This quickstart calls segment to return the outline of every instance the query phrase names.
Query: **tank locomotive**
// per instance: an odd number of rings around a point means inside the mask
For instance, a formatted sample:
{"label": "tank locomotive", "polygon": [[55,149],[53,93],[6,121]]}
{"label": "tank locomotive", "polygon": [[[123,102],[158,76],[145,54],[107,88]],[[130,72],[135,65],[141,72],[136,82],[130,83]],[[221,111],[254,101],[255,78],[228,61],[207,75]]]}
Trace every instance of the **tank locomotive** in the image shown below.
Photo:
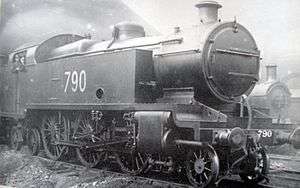
{"label": "tank locomotive", "polygon": [[[250,107],[245,101],[258,80],[260,53],[254,39],[248,30],[237,22],[223,22],[218,19],[218,10],[222,5],[212,1],[206,1],[195,5],[199,10],[199,25],[185,29],[176,27],[173,34],[166,36],[147,37],[142,26],[129,22],[125,22],[115,25],[111,40],[99,42],[73,34],[64,34],[52,37],[38,45],[21,47],[10,54],[8,63],[3,65],[2,72],[4,80],[2,86],[1,109],[2,123],[9,122],[14,125],[11,131],[11,143],[17,149],[25,139],[34,155],[43,147],[48,158],[57,160],[75,150],[79,160],[86,166],[90,167],[115,159],[123,171],[135,175],[152,171],[162,171],[167,173],[184,172],[193,186],[202,187],[220,180],[230,174],[239,174],[246,182],[258,182],[263,180],[268,172],[269,158],[262,145],[254,125],[262,120],[251,118]],[[299,147],[299,129],[281,139],[281,141]],[[271,119],[264,119],[264,122],[271,122]]]}
{"label": "tank locomotive", "polygon": [[283,133],[294,129],[297,125],[290,119],[290,115],[289,110],[291,103],[291,93],[288,85],[277,78],[277,66],[273,64],[268,64],[270,65],[266,65],[266,80],[256,85],[253,90],[249,97],[249,102],[251,106],[252,111],[258,111],[260,116],[272,118],[272,123],[268,126],[261,124],[259,132],[264,138],[264,145],[273,145],[282,144],[276,140],[272,139],[274,135],[279,135]]}
{"label": "tank locomotive", "polygon": [[250,103],[254,108],[266,113],[273,118],[273,123],[291,123],[288,116],[289,114],[288,110],[291,102],[291,94],[287,84],[284,83],[277,79],[277,65],[266,65],[266,81],[256,85],[254,89],[250,95],[250,100],[249,98]]}

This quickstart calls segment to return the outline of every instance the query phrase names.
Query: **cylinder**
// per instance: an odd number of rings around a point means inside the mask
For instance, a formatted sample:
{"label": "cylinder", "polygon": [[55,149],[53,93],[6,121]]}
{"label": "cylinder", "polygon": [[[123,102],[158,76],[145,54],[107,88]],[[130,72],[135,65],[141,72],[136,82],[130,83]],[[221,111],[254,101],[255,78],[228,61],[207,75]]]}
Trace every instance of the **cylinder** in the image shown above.
{"label": "cylinder", "polygon": [[[153,153],[159,153],[164,151],[164,142],[162,141],[164,137],[165,133],[167,129],[172,127],[173,125],[171,118],[171,113],[170,112],[158,111],[139,111],[134,114],[134,118],[138,124],[138,127],[137,148],[140,152]],[[167,141],[171,138],[166,138]]]}

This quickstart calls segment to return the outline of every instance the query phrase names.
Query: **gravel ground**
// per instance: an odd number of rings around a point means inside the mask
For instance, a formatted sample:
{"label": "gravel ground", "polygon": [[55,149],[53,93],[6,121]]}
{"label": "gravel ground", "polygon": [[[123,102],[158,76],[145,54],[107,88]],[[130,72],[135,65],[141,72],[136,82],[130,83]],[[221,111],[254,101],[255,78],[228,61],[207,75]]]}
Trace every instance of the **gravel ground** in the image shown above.
{"label": "gravel ground", "polygon": [[58,188],[69,187],[74,188],[107,187],[116,188],[114,187],[127,188],[135,188],[139,187],[150,188],[173,187],[171,184],[152,181],[147,179],[143,180],[140,178],[128,176],[124,174],[112,173],[95,169],[87,169],[83,167],[79,167],[76,165],[69,165],[64,163],[52,161],[52,162],[35,157],[31,157],[23,148],[21,152],[10,150],[5,146],[0,146],[0,185],[4,185],[13,187],[28,188],[37,188],[41,187],[46,188]]}

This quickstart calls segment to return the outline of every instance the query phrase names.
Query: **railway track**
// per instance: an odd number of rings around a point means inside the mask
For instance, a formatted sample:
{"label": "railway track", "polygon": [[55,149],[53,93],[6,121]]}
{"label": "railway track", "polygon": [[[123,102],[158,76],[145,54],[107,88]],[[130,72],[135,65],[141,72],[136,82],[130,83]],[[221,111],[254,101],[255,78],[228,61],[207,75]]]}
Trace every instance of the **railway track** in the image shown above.
{"label": "railway track", "polygon": [[298,188],[300,184],[300,157],[298,156],[270,155],[271,163],[270,176],[269,174],[270,179],[270,183],[269,186],[279,188],[279,187]]}
{"label": "railway track", "polygon": [[[107,169],[91,168],[87,169],[87,168],[79,164],[72,163],[61,161],[53,161],[49,159],[39,156],[32,156],[42,162],[45,167],[50,170],[58,174],[73,174],[80,173],[84,171],[87,171],[92,174],[97,174],[103,176],[107,176],[105,177],[111,176],[123,178],[129,177],[125,173],[116,172],[115,169]],[[129,176],[130,178],[128,181],[133,181],[138,182],[145,187],[171,188],[193,188],[188,182],[189,181],[180,179],[182,177],[174,177],[163,174],[159,175],[157,173],[153,173],[148,176]],[[217,186],[215,184],[208,187],[213,188],[219,187],[217,188],[241,187],[245,187],[242,181],[236,181],[232,179],[226,179]],[[98,185],[103,183],[103,181],[98,181],[96,176],[92,175],[95,180],[92,184],[98,184]],[[126,185],[121,187],[127,187]],[[135,187],[137,186],[132,186]]]}
{"label": "railway track", "polygon": [[300,162],[300,156],[294,156],[280,155],[271,154],[270,157],[270,159],[274,160],[278,160],[289,161]]}
{"label": "railway track", "polygon": [[[261,188],[282,188],[280,187],[289,188],[298,188],[300,184],[300,168],[297,172],[295,169],[290,170],[286,169],[282,169],[274,170],[276,169],[271,169],[269,177],[270,181],[269,183],[263,182],[255,186]],[[183,180],[178,184],[178,177],[170,177],[166,177],[166,175],[161,176],[157,175],[143,176],[138,176],[134,177],[134,180],[140,182],[144,185],[147,185],[151,187],[164,187],[187,188],[191,188],[187,181]],[[86,167],[79,165],[80,164],[69,163],[62,161],[53,161],[49,159],[38,156],[34,157],[44,162],[49,169],[57,172],[55,173],[71,173],[74,171],[83,171],[87,170]],[[233,176],[222,180],[218,186],[212,185],[209,187],[213,188],[217,187],[221,188],[234,187],[253,187],[253,185],[246,185],[240,180],[238,176]],[[104,169],[94,168],[92,169],[87,169],[92,173],[96,173],[108,176],[112,176],[128,177],[122,173],[117,172],[113,169]],[[294,158],[300,165],[300,159],[287,156],[271,155],[270,157],[272,160],[293,162]]]}
{"label": "railway track", "polygon": [[[168,187],[182,188],[184,187],[189,188],[191,187],[183,177],[166,175],[164,174],[152,174],[145,176],[134,176],[134,177],[118,172],[118,169],[113,167],[107,168],[105,167],[88,169],[74,160],[69,162],[61,161],[54,161],[46,158],[42,155],[38,156],[25,156],[32,161],[37,161],[46,170],[43,170],[51,173],[47,175],[51,178],[47,178],[53,182],[57,181],[52,177],[59,177],[68,183],[61,187],[150,187],[148,188],[157,187]],[[267,183],[261,183],[255,186],[261,188],[278,188],[282,187],[293,188],[299,187],[300,181],[300,168],[298,171],[288,167],[300,165],[300,160],[285,156],[279,156],[271,155],[272,163],[288,164],[290,162],[291,164],[282,169],[274,169],[274,164],[273,165],[269,176],[271,182]],[[213,185],[209,188],[246,187],[253,187],[253,185],[246,185],[240,180],[238,176],[231,176],[221,181],[218,186]],[[31,162],[26,162],[19,168],[27,168],[23,166],[32,166]],[[292,161],[295,159],[296,162]]]}

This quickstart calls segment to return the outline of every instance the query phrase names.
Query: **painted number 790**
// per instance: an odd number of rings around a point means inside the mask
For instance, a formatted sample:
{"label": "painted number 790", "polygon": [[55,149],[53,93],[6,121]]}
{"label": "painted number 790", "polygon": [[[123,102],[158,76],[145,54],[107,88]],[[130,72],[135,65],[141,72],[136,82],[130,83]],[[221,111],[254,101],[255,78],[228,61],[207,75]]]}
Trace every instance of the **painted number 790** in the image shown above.
{"label": "painted number 790", "polygon": [[67,76],[64,89],[65,94],[68,90],[70,87],[72,92],[77,92],[79,90],[80,92],[84,92],[86,88],[86,74],[85,70],[81,70],[79,73],[76,71],[67,71],[63,74]]}

